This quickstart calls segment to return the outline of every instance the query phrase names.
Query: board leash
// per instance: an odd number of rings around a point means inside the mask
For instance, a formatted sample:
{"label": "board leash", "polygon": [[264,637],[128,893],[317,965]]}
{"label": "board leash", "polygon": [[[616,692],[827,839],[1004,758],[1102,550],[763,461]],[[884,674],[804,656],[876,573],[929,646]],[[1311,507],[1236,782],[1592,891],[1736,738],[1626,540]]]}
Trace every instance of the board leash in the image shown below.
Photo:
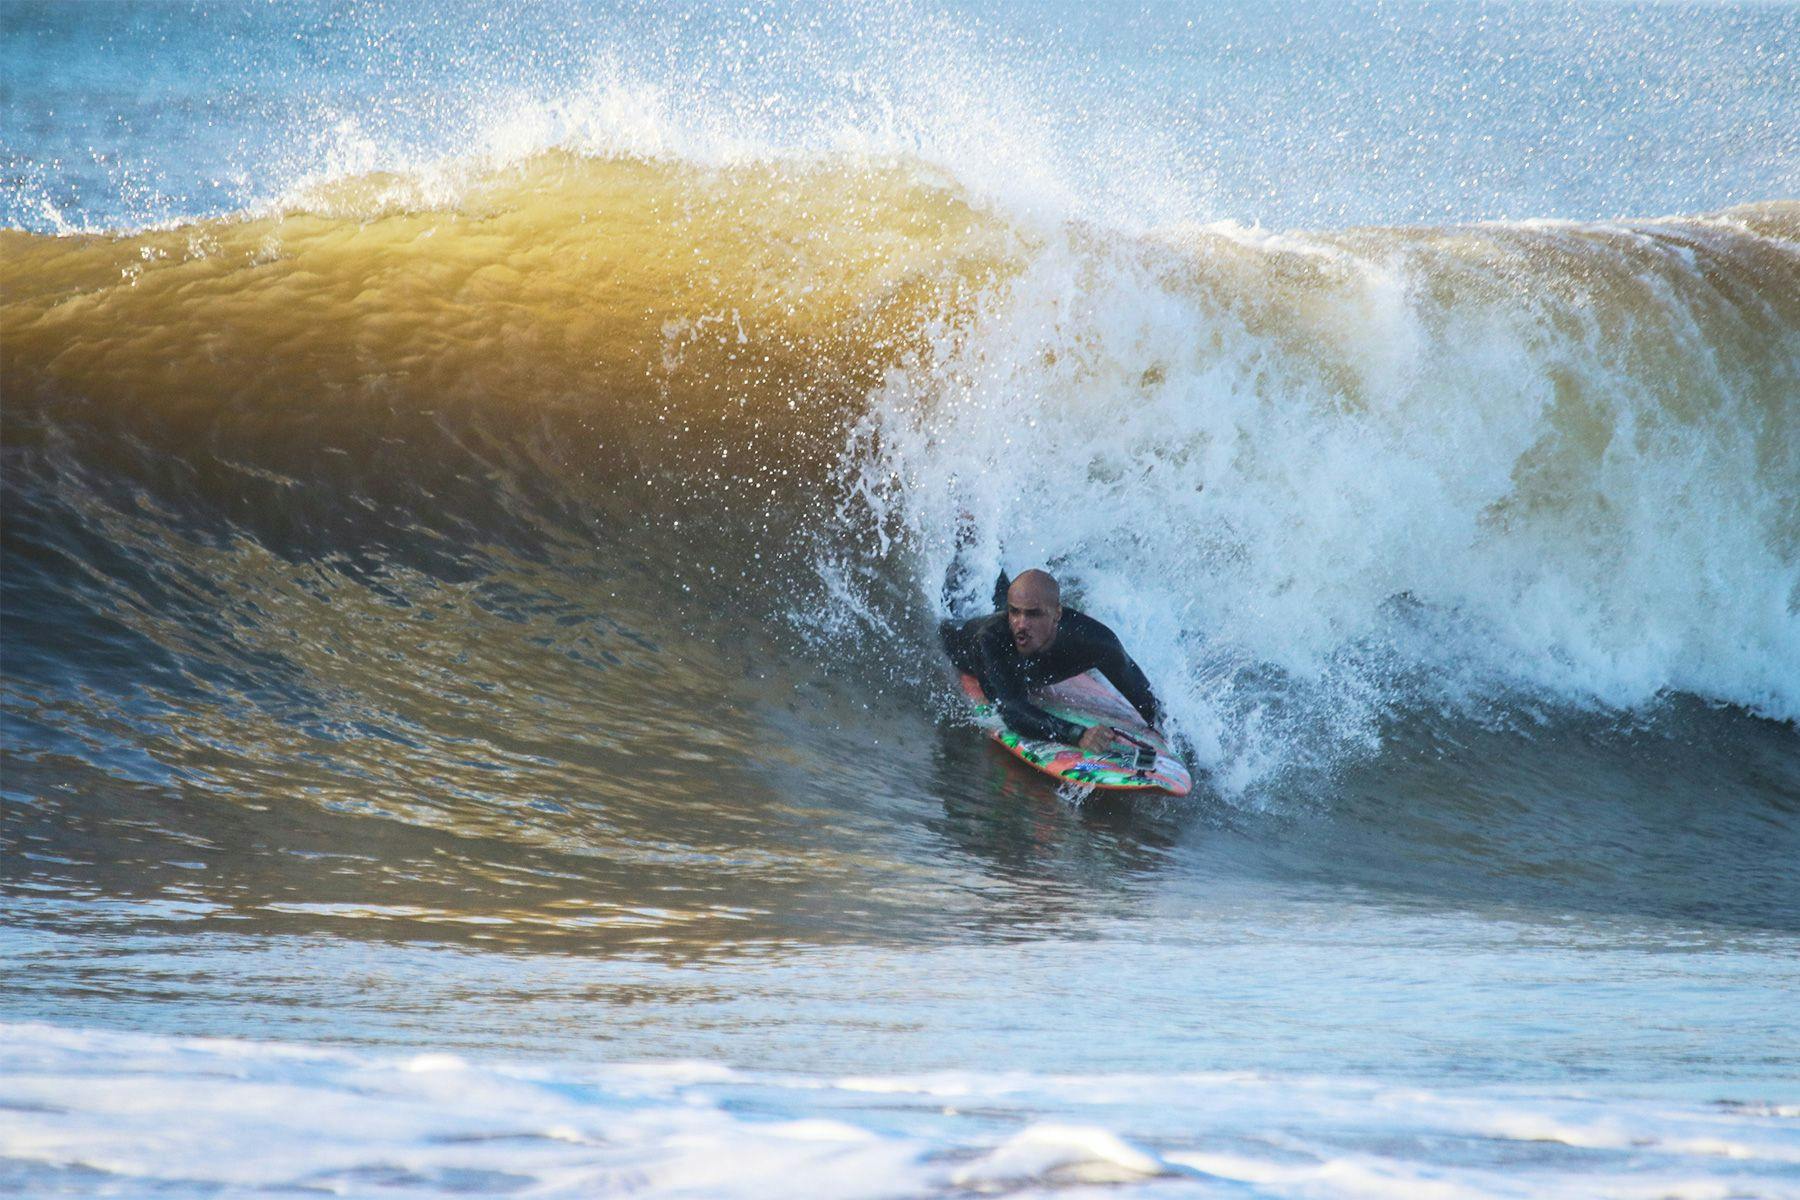
{"label": "board leash", "polygon": [[1136,748],[1138,752],[1135,768],[1141,772],[1154,765],[1160,753],[1154,746],[1115,727],[1111,727],[1113,735]]}

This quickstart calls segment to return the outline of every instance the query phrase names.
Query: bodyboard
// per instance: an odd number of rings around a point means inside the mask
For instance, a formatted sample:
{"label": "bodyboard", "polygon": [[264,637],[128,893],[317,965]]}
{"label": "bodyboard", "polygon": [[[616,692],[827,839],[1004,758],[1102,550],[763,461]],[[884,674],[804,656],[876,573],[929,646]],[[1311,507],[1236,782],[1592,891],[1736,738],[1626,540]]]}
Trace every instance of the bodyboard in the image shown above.
{"label": "bodyboard", "polygon": [[1117,747],[1104,753],[1091,753],[1071,744],[1024,737],[1005,725],[997,707],[988,700],[974,676],[962,674],[961,683],[972,704],[975,720],[996,742],[1029,765],[1049,775],[1080,787],[1132,791],[1163,791],[1174,796],[1185,796],[1192,788],[1191,775],[1161,735],[1150,729],[1129,702],[1097,672],[1089,671],[1029,693],[1033,702],[1053,715],[1086,727],[1106,723],[1144,745],[1136,747]]}

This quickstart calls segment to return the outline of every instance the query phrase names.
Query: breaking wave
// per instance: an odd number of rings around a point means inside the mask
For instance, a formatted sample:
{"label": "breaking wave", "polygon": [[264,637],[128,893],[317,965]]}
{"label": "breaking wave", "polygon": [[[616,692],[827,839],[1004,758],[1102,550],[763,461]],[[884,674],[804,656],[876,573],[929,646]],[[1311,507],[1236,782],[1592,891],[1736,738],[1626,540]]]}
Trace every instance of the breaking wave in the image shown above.
{"label": "breaking wave", "polygon": [[[122,234],[4,232],[9,623],[42,636],[13,665],[49,677],[85,654],[71,612],[149,628],[178,676],[220,650],[171,633],[196,607],[230,607],[267,642],[280,619],[264,572],[331,563],[376,589],[402,567],[444,580],[504,569],[527,597],[600,560],[680,589],[731,588],[756,624],[827,655],[924,662],[937,610],[977,603],[994,571],[1049,564],[1085,607],[1115,624],[1171,704],[1179,731],[1227,789],[1369,751],[1396,717],[1422,706],[1481,716],[1542,704],[1632,709],[1681,692],[1785,721],[1800,717],[1800,205],[1782,201],[1700,216],[1613,223],[1530,222],[1282,233],[1225,223],[1125,232],[1086,219],[1013,209],[910,156],[838,154],[715,161],[555,150],[468,170],[458,185],[395,172],[343,177],[252,213]],[[164,575],[178,559],[190,585],[127,603],[115,589]],[[647,597],[636,608],[651,639],[682,637]],[[233,556],[231,597],[217,596],[220,553]]]}

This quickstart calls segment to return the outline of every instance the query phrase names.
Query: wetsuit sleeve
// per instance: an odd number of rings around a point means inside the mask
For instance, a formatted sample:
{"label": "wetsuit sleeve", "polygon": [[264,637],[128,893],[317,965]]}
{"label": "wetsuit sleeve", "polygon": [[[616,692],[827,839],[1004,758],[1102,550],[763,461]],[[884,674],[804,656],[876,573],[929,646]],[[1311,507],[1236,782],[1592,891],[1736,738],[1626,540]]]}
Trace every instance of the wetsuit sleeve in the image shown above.
{"label": "wetsuit sleeve", "polygon": [[1124,649],[1119,639],[1108,630],[1097,664],[1099,670],[1151,727],[1160,728],[1164,710],[1144,673]]}
{"label": "wetsuit sleeve", "polygon": [[1031,702],[1022,681],[994,649],[991,639],[983,638],[980,643],[981,671],[977,674],[1007,726],[1024,737],[1077,744],[1086,730],[1078,724],[1057,717]]}
{"label": "wetsuit sleeve", "polygon": [[1077,744],[1085,732],[1084,727],[1057,717],[1034,704],[1020,691],[1012,695],[1003,690],[995,699],[1002,717],[1008,727],[1027,738]]}

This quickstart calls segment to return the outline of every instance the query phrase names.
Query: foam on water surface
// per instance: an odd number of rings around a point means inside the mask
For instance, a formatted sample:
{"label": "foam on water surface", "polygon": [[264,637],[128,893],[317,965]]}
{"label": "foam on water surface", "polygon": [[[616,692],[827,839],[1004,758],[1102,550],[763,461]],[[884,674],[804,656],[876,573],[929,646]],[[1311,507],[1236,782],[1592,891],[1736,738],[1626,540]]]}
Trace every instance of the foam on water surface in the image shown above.
{"label": "foam on water surface", "polygon": [[1781,1105],[1698,1104],[1569,1090],[1414,1088],[1337,1078],[1224,1074],[1052,1076],[974,1071],[927,1076],[837,1078],[735,1070],[709,1063],[527,1065],[430,1053],[403,1055],[15,1024],[0,1027],[0,1179],[25,1192],[104,1196],[146,1190],[245,1196],[315,1189],[338,1194],[484,1194],[763,1197],[786,1196],[1063,1195],[1084,1185],[1122,1196],[1375,1197],[1777,1197],[1800,1192],[1800,1127]]}

